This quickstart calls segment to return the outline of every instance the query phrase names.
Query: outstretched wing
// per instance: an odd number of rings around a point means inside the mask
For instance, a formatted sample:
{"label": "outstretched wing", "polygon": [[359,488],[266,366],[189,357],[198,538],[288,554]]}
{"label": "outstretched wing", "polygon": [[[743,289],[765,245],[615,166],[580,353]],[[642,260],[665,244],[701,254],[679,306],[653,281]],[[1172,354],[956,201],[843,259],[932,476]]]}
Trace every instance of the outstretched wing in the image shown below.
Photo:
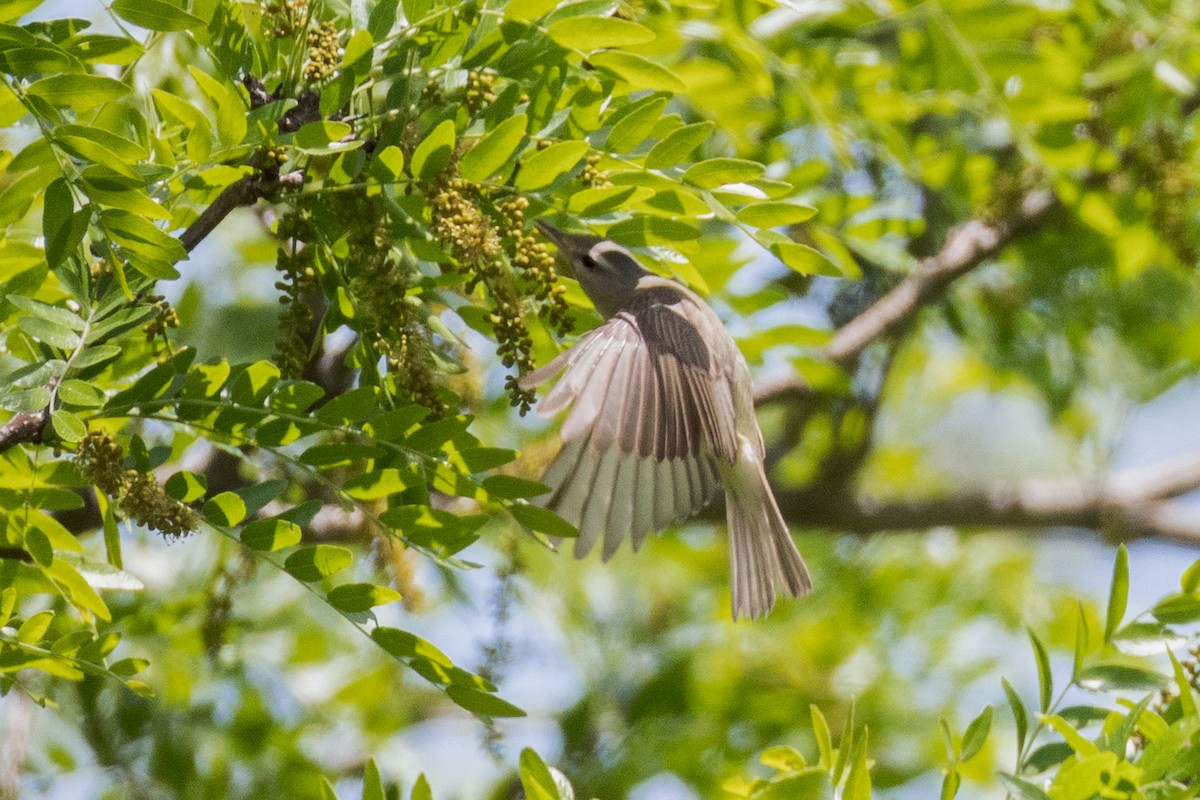
{"label": "outstretched wing", "polygon": [[572,405],[561,431],[563,446],[542,479],[552,489],[544,504],[580,529],[574,552],[582,558],[603,535],[603,557],[610,558],[628,532],[636,551],[646,534],[692,515],[711,500],[718,487],[717,458],[732,462],[736,459],[734,407],[727,371],[697,328],[718,323],[712,312],[674,287],[655,287],[636,291],[633,302],[544,367],[524,377],[524,386],[537,385],[561,371],[562,376],[539,405],[539,415],[553,415]]}

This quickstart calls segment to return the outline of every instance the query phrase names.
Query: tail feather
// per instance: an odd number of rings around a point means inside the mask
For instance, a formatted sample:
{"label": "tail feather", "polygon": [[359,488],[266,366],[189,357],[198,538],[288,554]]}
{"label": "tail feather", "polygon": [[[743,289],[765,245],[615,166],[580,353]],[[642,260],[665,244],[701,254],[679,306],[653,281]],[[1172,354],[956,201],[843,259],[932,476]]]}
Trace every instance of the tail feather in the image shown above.
{"label": "tail feather", "polygon": [[755,619],[765,615],[774,605],[776,594],[775,586],[778,579],[786,593],[793,597],[801,597],[812,589],[808,570],[790,535],[759,464],[744,459],[725,470],[723,475],[727,496],[727,517],[730,536],[732,607],[735,620],[743,616]]}

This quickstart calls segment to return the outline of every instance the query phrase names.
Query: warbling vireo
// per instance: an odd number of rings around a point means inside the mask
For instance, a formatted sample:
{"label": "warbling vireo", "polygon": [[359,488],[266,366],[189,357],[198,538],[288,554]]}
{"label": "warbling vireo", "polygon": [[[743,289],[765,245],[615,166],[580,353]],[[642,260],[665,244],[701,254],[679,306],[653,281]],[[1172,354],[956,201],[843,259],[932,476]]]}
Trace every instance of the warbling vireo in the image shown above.
{"label": "warbling vireo", "polygon": [[636,552],[646,534],[690,517],[709,502],[721,486],[725,489],[730,542],[733,616],[761,617],[774,605],[776,578],[790,596],[802,596],[812,588],[809,574],[783,520],[763,470],[764,447],[754,411],[751,378],[746,362],[716,313],[692,291],[646,270],[627,249],[600,237],[565,233],[539,220],[538,226],[559,248],[569,276],[576,278],[605,321],[553,361],[521,378],[523,388],[535,387],[558,373],[564,373],[538,406],[539,415],[550,416],[574,404],[561,429],[562,447],[542,479],[551,489],[542,503],[579,528],[574,555],[584,557],[601,537],[603,558],[610,558],[628,533]]}

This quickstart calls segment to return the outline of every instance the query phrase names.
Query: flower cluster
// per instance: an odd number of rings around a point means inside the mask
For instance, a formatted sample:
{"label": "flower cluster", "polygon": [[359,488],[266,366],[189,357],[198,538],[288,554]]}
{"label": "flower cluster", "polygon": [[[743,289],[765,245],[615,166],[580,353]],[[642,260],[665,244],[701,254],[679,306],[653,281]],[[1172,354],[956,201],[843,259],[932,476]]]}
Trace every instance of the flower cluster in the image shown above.
{"label": "flower cluster", "polygon": [[307,36],[308,58],[304,68],[304,80],[310,84],[319,83],[335,75],[340,65],[341,59],[338,36],[338,28],[333,22],[327,21],[316,28],[309,31]]}
{"label": "flower cluster", "polygon": [[180,323],[177,312],[162,295],[152,295],[147,298],[148,302],[154,306],[157,313],[150,321],[145,324],[144,329],[147,343],[160,336],[165,336],[167,329],[179,329]]}
{"label": "flower cluster", "polygon": [[287,39],[292,37],[301,29],[308,14],[308,5],[307,0],[272,0],[263,6],[263,31],[276,38]]}
{"label": "flower cluster", "polygon": [[307,298],[316,286],[316,272],[314,266],[314,250],[309,244],[315,239],[311,221],[299,211],[291,211],[280,218],[277,228],[278,244],[276,268],[281,274],[274,287],[282,293],[279,299],[282,308],[279,324],[280,336],[276,343],[275,361],[285,378],[299,378],[303,373],[310,357],[314,315]]}
{"label": "flower cluster", "polygon": [[[481,210],[480,188],[460,178],[443,176],[440,184],[432,193],[433,231],[455,261],[447,267],[466,273],[468,293],[482,283],[492,304],[492,312],[489,316],[497,343],[497,353],[506,368],[516,367],[519,375],[533,369],[532,340],[524,317],[522,300],[518,293],[513,270],[506,261],[502,238],[491,218]],[[505,386],[512,404],[524,415],[532,407],[535,397],[533,392],[519,387],[517,375],[508,375]]]}
{"label": "flower cluster", "polygon": [[608,171],[599,169],[599,164],[601,160],[601,155],[597,153],[592,153],[587,158],[580,179],[583,186],[590,188],[597,188],[611,186],[610,176]]}
{"label": "flower cluster", "polygon": [[449,410],[437,383],[429,334],[417,318],[409,298],[411,280],[415,269],[398,260],[388,222],[387,209],[381,196],[356,193],[343,193],[339,200],[338,212],[346,223],[348,252],[347,263],[353,265],[349,288],[356,301],[357,324],[360,331],[386,359],[396,392],[429,409],[431,418],[443,417]]}
{"label": "flower cluster", "polygon": [[169,497],[150,473],[126,468],[123,448],[108,434],[91,430],[81,441],[75,458],[77,466],[83,477],[113,499],[125,515],[140,525],[155,529],[168,536],[180,537],[198,528],[198,517],[193,509]]}
{"label": "flower cluster", "polygon": [[489,104],[496,100],[494,85],[495,77],[489,73],[470,70],[467,76],[463,104],[471,116],[475,116]]}
{"label": "flower cluster", "polygon": [[499,201],[496,206],[505,223],[504,241],[514,268],[523,279],[530,293],[539,301],[537,311],[546,324],[562,337],[570,332],[573,322],[569,307],[565,299],[565,287],[558,283],[556,261],[538,234],[525,230],[525,213],[529,204],[527,198],[516,196]]}

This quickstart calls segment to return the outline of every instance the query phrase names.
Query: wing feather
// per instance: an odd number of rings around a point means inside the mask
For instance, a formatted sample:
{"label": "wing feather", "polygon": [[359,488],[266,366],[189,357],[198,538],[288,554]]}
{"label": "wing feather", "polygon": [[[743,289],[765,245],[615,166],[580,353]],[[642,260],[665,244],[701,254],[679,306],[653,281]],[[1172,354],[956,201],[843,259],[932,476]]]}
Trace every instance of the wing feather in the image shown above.
{"label": "wing feather", "polygon": [[711,500],[719,487],[718,461],[736,461],[735,423],[728,365],[719,361],[729,353],[714,353],[698,328],[715,320],[710,310],[678,289],[659,286],[636,293],[630,304],[547,365],[522,377],[521,386],[533,386],[562,373],[537,409],[545,417],[571,407],[560,431],[564,444],[542,479],[553,490],[541,501],[581,529],[574,551],[582,557],[603,538],[602,555],[608,559],[628,534],[636,551],[647,533],[689,517]]}

